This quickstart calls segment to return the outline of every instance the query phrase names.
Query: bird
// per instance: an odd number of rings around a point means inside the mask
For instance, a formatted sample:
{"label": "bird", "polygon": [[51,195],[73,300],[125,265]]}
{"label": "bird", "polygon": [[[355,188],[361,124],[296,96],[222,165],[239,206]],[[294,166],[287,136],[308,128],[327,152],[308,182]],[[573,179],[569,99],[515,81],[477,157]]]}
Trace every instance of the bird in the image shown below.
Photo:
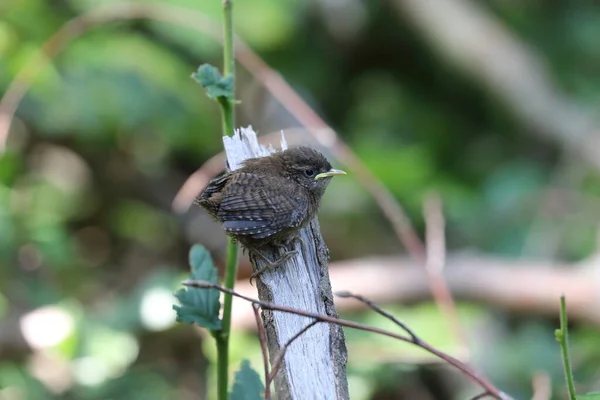
{"label": "bird", "polygon": [[[333,177],[339,175],[347,175],[344,171],[333,168],[325,156],[317,150],[303,146],[285,150],[263,157],[247,159],[240,168],[233,171],[227,171],[222,175],[210,181],[204,190],[195,198],[194,203],[204,208],[216,221],[220,222],[226,233],[241,243],[248,252],[262,259],[267,266],[252,273],[251,280],[263,272],[277,267],[296,254],[296,250],[288,251],[287,246],[299,239],[299,231],[315,217],[326,189]],[[277,260],[271,261],[262,253],[266,246],[283,247],[286,251]]]}

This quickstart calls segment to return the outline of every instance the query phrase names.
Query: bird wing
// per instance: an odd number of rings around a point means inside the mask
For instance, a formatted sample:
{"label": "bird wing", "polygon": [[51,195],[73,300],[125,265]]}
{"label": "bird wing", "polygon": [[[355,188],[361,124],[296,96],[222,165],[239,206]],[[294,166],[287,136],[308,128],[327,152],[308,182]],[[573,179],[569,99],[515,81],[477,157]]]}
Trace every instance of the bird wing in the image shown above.
{"label": "bird wing", "polygon": [[274,185],[269,185],[268,180],[259,175],[250,173],[232,174],[223,191],[222,198],[218,213],[218,219],[223,221],[223,228],[229,233],[237,235],[246,235],[256,239],[264,239],[286,228],[298,227],[302,222],[303,216],[307,214],[308,203],[298,195],[297,190],[293,183],[288,181]]}

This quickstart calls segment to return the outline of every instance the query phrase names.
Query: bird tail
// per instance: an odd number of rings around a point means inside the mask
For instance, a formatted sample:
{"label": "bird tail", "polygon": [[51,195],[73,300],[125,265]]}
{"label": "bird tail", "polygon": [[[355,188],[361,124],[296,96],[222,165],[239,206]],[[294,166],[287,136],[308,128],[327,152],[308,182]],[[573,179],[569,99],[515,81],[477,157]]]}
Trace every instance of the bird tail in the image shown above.
{"label": "bird tail", "polygon": [[228,180],[230,173],[227,173],[215,178],[209,182],[206,188],[194,199],[193,203],[202,207],[206,209],[214,215],[217,213],[220,202],[220,196],[223,189]]}

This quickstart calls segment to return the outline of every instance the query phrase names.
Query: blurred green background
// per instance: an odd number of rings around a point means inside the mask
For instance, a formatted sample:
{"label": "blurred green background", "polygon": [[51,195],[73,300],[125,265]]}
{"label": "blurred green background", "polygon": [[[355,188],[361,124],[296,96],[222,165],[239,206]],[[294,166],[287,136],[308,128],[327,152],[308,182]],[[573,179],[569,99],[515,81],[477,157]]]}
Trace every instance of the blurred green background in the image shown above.
{"label": "blurred green background", "polygon": [[[226,237],[201,209],[173,212],[172,201],[189,175],[222,149],[218,108],[188,76],[203,62],[221,66],[221,47],[212,37],[179,24],[146,19],[108,20],[86,34],[77,33],[83,26],[70,26],[76,38],[39,74],[20,102],[7,139],[2,137],[0,160],[0,399],[195,399],[212,397],[214,344],[210,337],[191,326],[174,324],[173,293],[187,274],[187,253],[193,242],[205,245],[222,268]],[[416,18],[414,0],[235,0],[235,31],[319,113],[404,206],[420,235],[424,236],[423,201],[434,190],[444,203],[448,252],[471,251],[507,259],[506,268],[525,258],[548,264],[567,264],[566,277],[582,268],[599,268],[592,262],[597,246],[600,176],[590,157],[579,154],[597,143],[574,130],[569,138],[570,120],[560,117],[558,141],[546,108],[523,97],[524,104],[510,103],[498,88],[511,87],[521,71],[507,52],[492,63],[509,65],[502,80],[487,86],[476,72],[490,72],[484,64],[464,68],[423,27],[454,21],[451,8],[472,10],[483,26],[493,21],[550,79],[532,84],[550,84],[554,90],[540,93],[540,99],[592,119],[600,98],[600,6],[588,1],[420,1],[445,6],[448,17]],[[509,309],[484,297],[459,299],[460,318],[468,333],[474,364],[501,388],[518,398],[531,398],[533,380],[553,389],[551,399],[566,399],[558,347],[552,335],[558,319],[534,303]],[[457,373],[441,366],[414,349],[361,332],[346,331],[350,355],[348,371],[352,399],[461,399],[476,390]],[[38,48],[68,21],[97,7],[149,7],[158,3],[78,0],[1,0],[0,5],[0,93],[4,93],[26,65],[44,65]],[[350,178],[330,185],[319,220],[334,261],[405,254],[385,217],[361,185]],[[238,126],[251,124],[260,134],[301,126],[246,70],[238,69]],[[573,323],[571,340],[577,384],[581,393],[600,388],[600,305],[579,311]],[[384,305],[432,343],[455,355],[460,347],[428,295],[407,305],[389,298]],[[259,370],[261,356],[253,329],[237,329],[232,340],[232,372],[245,357]],[[218,0],[170,0],[161,4],[199,11],[218,22],[222,6]],[[489,60],[503,43],[492,30],[488,36],[468,36],[489,50]],[[367,312],[347,310],[343,316],[385,328],[386,322]],[[543,276],[553,270],[540,268],[531,285],[544,285]],[[532,109],[540,116],[540,124],[522,116]],[[242,260],[241,279],[249,275],[249,264]],[[302,131],[295,140],[315,145]],[[2,103],[0,127],[8,120]],[[500,281],[496,286],[511,288],[511,281]],[[60,37],[47,46],[55,50]],[[590,124],[589,138],[598,133]]]}

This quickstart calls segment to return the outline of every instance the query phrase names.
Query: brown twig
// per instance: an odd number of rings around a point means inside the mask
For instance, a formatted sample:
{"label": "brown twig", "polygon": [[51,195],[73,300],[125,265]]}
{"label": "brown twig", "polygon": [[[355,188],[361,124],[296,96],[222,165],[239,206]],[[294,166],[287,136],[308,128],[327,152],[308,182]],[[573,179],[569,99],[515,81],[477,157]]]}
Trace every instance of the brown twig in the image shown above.
{"label": "brown twig", "polygon": [[189,280],[181,283],[186,286],[204,289],[215,289],[258,305],[263,309],[275,310],[307,317],[312,318],[319,322],[324,322],[379,334],[413,344],[434,355],[456,368],[483,388],[493,397],[500,400],[511,400],[512,398],[498,389],[490,382],[469,366],[461,361],[437,349],[422,341],[415,343],[412,338],[377,328],[347,320],[335,318],[326,315],[322,315],[288,307],[265,302],[248,297],[226,288],[218,284],[206,281],[193,280]]}
{"label": "brown twig", "polygon": [[424,207],[424,215],[426,226],[426,258],[425,269],[428,276],[428,281],[432,295],[442,314],[446,319],[449,326],[453,331],[457,339],[462,343],[463,351],[467,353],[468,347],[468,341],[465,333],[460,323],[460,318],[454,300],[442,273],[446,263],[445,224],[442,207],[442,202],[438,195],[432,194],[427,197]]}
{"label": "brown twig", "polygon": [[353,298],[362,302],[370,308],[380,314],[389,319],[395,323],[403,329],[411,336],[413,343],[417,344],[421,342],[421,339],[405,324],[399,320],[394,316],[388,312],[384,310],[371,301],[360,295],[357,295],[347,291],[341,291],[333,293],[337,296],[344,298]]}
{"label": "brown twig", "polygon": [[[260,306],[255,303],[252,303],[252,306],[256,322],[263,361],[265,377],[269,377],[269,366],[267,350],[266,337],[266,333],[260,317],[259,312]],[[270,385],[270,381],[266,378],[265,387],[265,400],[271,400]]]}
{"label": "brown twig", "polygon": [[288,348],[291,344],[293,342],[308,330],[319,322],[315,320],[310,323],[303,328],[298,332],[283,345],[280,350],[275,362],[273,362],[272,367],[270,374],[266,375],[266,385],[268,386],[272,382],[279,370],[284,357],[286,352]]}

